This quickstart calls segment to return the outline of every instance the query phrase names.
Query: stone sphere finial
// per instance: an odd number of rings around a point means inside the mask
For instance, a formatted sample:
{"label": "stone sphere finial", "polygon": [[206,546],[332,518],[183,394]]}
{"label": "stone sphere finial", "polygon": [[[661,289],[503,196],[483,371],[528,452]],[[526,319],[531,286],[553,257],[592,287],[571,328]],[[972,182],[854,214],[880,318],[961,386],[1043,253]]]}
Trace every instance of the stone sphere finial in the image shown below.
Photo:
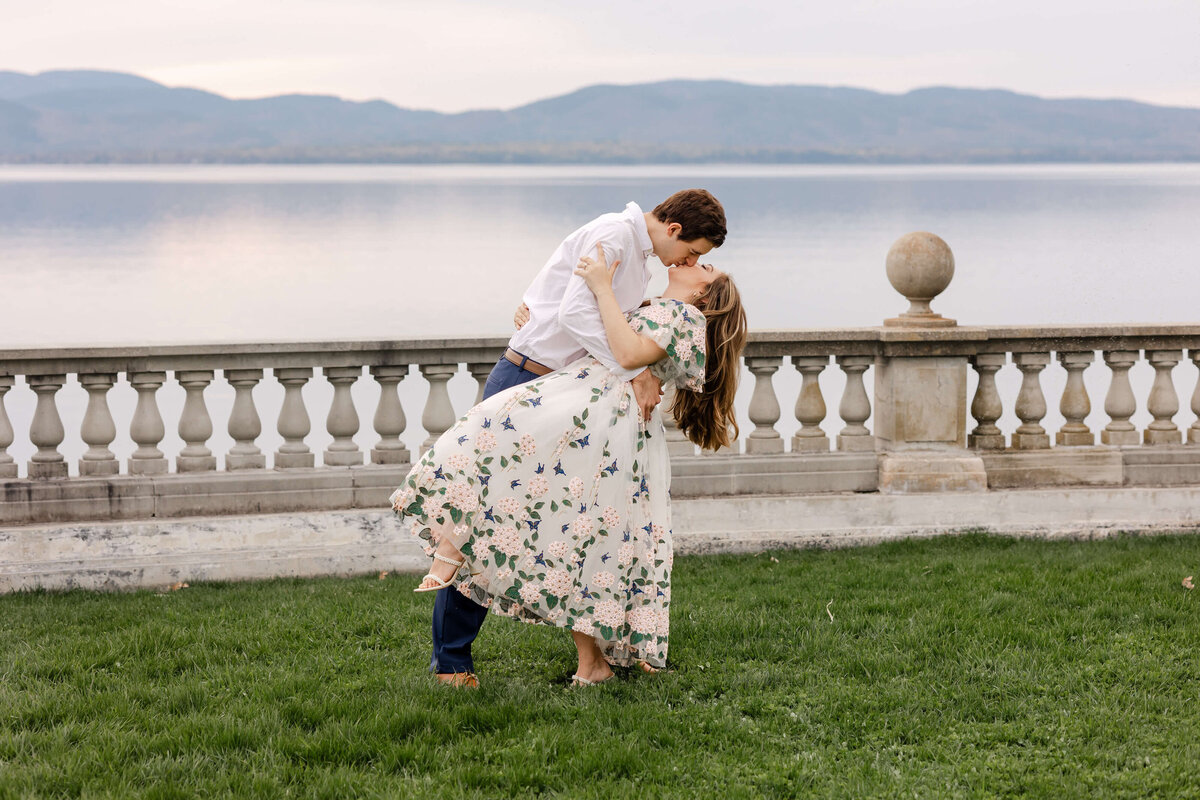
{"label": "stone sphere finial", "polygon": [[899,238],[889,249],[886,259],[886,273],[891,285],[911,302],[909,309],[898,317],[885,320],[885,326],[938,327],[956,326],[956,321],[932,312],[930,301],[948,287],[954,274],[954,257],[946,242],[934,234],[922,231],[907,234]]}

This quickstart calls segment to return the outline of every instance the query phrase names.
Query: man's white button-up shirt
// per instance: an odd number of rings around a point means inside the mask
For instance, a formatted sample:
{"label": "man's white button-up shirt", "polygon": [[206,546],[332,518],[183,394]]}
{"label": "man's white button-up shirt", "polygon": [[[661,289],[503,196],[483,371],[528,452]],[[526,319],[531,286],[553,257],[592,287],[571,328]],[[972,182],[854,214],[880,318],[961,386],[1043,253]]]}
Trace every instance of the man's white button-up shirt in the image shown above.
{"label": "man's white button-up shirt", "polygon": [[645,368],[623,369],[618,365],[611,351],[595,297],[582,278],[573,274],[580,258],[585,255],[595,257],[597,243],[602,244],[608,264],[621,261],[613,280],[614,294],[622,310],[629,314],[641,304],[650,278],[647,260],[653,251],[643,212],[636,203],[630,202],[623,212],[603,215],[581,227],[562,242],[525,292],[523,299],[529,309],[530,319],[510,340],[510,347],[533,360],[557,370],[588,353],[623,377],[630,380]]}

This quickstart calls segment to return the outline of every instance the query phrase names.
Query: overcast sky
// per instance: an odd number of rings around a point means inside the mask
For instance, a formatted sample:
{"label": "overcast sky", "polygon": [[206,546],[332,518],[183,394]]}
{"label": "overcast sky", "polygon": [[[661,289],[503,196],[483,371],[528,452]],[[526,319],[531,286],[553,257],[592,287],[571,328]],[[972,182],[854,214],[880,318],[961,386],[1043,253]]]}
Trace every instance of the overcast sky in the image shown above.
{"label": "overcast sky", "polygon": [[173,0],[0,0],[0,69],[30,72],[63,68],[94,68],[133,72],[168,84],[202,88],[232,97],[256,97],[292,92],[325,93],[359,100],[382,98],[401,106],[445,111],[512,107],[595,83],[632,83],[677,78],[721,78],[755,83],[845,85],[895,92],[931,85],[1000,88],[1053,97],[1126,97],[1154,103],[1200,107],[1200,0],[744,0],[642,1],[432,0],[211,0],[202,3]]}

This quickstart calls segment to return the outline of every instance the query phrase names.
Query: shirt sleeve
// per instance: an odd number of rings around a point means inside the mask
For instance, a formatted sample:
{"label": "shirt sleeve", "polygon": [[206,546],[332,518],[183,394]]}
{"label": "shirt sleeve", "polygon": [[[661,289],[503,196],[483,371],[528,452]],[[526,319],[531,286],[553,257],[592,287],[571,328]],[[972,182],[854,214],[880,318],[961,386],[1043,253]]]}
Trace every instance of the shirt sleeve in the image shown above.
{"label": "shirt sleeve", "polygon": [[698,392],[704,389],[706,367],[705,320],[700,311],[693,306],[677,302],[665,302],[639,314],[639,334],[651,339],[667,353],[666,357],[652,365],[652,372],[664,382],[674,380],[679,387]]}
{"label": "shirt sleeve", "polygon": [[[613,355],[594,295],[581,276],[572,274],[560,305],[558,318],[560,326],[590,354],[622,378],[629,380],[642,372],[644,367],[627,369],[620,366]],[[615,235],[591,237],[585,241],[582,252],[594,256],[597,243],[603,244],[605,256],[610,265],[616,260],[623,260],[622,265],[618,267],[618,281],[625,267],[625,245]],[[635,302],[640,302],[640,295]]]}

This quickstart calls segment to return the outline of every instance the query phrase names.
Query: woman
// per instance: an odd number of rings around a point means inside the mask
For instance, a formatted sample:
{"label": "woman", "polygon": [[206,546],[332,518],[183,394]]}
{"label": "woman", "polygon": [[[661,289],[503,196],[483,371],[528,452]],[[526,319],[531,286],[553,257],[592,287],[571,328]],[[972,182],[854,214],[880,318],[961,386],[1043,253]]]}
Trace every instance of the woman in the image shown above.
{"label": "woman", "polygon": [[[391,498],[394,509],[435,560],[416,591],[435,591],[449,585],[500,615],[571,629],[580,661],[572,682],[589,686],[612,677],[611,665],[664,667],[667,652],[672,555],[669,494],[670,468],[660,411],[643,423],[629,383],[588,355],[558,372],[499,393],[473,408],[434,443]],[[648,366],[664,382],[677,386],[672,411],[680,429],[692,441],[709,450],[728,445],[738,436],[733,403],[746,335],[746,319],[736,287],[727,275],[707,265],[672,268],[666,292],[625,318],[612,292],[612,277],[620,262],[609,268],[599,247],[596,258],[583,258],[576,270],[594,293],[614,356],[624,369]]]}

